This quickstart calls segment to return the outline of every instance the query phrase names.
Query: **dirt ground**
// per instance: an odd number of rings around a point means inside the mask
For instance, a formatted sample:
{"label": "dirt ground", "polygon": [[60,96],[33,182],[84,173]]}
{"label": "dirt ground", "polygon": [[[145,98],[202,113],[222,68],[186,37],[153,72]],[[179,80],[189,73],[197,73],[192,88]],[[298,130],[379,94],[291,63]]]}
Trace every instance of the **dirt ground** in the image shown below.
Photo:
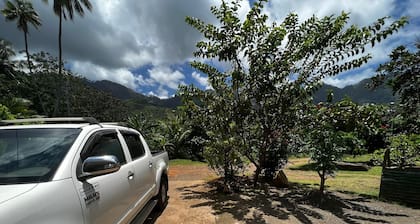
{"label": "dirt ground", "polygon": [[[285,189],[279,189],[266,185],[262,185],[256,190],[245,190],[251,188],[244,188],[241,192],[228,195],[216,192],[216,175],[205,166],[171,166],[169,174],[169,200],[166,209],[160,214],[156,212],[148,219],[147,223],[168,224],[174,223],[179,224],[214,224],[222,224],[244,223],[248,224],[271,223],[377,223],[401,223],[420,224],[420,209],[414,209],[395,204],[387,203],[372,199],[355,195],[335,192],[329,194],[321,206],[312,202],[311,195],[312,191],[304,186],[295,186]],[[242,184],[251,184],[245,180]]]}

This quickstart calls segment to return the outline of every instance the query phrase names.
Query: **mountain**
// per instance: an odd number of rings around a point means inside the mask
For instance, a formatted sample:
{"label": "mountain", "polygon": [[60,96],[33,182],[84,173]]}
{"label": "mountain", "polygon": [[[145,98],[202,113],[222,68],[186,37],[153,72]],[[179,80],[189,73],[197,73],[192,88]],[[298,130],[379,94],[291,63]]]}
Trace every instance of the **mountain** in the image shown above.
{"label": "mountain", "polygon": [[161,99],[157,97],[153,96],[147,96],[137,92],[122,85],[108,80],[102,80],[100,81],[96,81],[87,83],[91,86],[95,88],[109,93],[113,96],[119,99],[126,101],[130,104],[136,105],[141,107],[141,105],[145,106],[147,105],[166,108],[173,109],[180,105],[182,101],[178,97],[174,97],[166,99]]}
{"label": "mountain", "polygon": [[103,80],[99,81],[88,81],[88,83],[87,84],[95,88],[111,94],[113,96],[117,98],[122,100],[126,100],[134,98],[141,98],[147,101],[147,97],[143,95],[138,93],[133,90],[126,87],[117,83],[107,80]]}
{"label": "mountain", "polygon": [[370,89],[366,86],[372,81],[369,79],[365,79],[354,85],[347,86],[343,88],[339,88],[329,85],[325,84],[315,93],[314,98],[314,102],[317,103],[322,101],[326,101],[328,92],[330,90],[332,90],[334,95],[333,101],[336,102],[342,99],[347,96],[351,98],[355,102],[360,104],[369,103],[378,103],[380,104],[392,102],[397,100],[397,97],[393,96],[392,92],[390,88],[384,85],[380,86],[373,90]]}
{"label": "mountain", "polygon": [[[143,111],[148,111],[152,113],[162,113],[169,110],[174,109],[181,104],[181,99],[178,97],[174,97],[166,99],[160,99],[154,96],[146,96],[117,83],[107,80],[103,80],[101,81],[88,81],[88,85],[110,94],[114,97],[122,100],[126,102],[132,110]],[[396,100],[396,97],[392,95],[392,90],[385,86],[380,86],[373,90],[366,88],[367,84],[371,82],[370,79],[366,79],[356,84],[342,88],[338,88],[330,85],[325,84],[314,94],[314,102],[317,103],[326,100],[326,97],[329,90],[332,90],[334,94],[334,103],[348,96],[354,101],[360,104],[367,103],[388,103]]]}

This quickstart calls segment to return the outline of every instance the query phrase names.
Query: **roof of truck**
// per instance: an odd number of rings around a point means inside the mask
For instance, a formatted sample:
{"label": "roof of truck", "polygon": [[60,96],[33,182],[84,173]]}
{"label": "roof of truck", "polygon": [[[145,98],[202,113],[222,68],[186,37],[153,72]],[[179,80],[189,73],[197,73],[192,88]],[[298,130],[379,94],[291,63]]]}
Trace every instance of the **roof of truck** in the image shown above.
{"label": "roof of truck", "polygon": [[104,127],[109,128],[123,128],[121,129],[127,128],[121,123],[99,123],[96,119],[89,117],[86,118],[82,117],[62,117],[58,118],[33,118],[27,119],[5,120],[0,120],[0,129],[23,129],[46,128],[78,128],[78,129],[87,127],[96,128]]}
{"label": "roof of truck", "polygon": [[76,129],[85,127],[91,125],[86,123],[84,124],[24,124],[14,125],[0,126],[0,129],[25,129],[44,128],[76,128]]}

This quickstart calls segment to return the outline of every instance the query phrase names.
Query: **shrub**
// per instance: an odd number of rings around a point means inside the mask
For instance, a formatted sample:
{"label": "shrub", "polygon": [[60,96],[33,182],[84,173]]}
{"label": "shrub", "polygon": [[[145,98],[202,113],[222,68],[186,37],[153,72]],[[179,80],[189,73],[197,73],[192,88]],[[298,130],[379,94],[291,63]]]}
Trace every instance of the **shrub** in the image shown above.
{"label": "shrub", "polygon": [[415,165],[415,162],[420,159],[420,135],[416,134],[412,134],[408,135],[404,134],[399,134],[389,138],[390,144],[388,147],[390,152],[391,164],[395,165],[401,168]]}

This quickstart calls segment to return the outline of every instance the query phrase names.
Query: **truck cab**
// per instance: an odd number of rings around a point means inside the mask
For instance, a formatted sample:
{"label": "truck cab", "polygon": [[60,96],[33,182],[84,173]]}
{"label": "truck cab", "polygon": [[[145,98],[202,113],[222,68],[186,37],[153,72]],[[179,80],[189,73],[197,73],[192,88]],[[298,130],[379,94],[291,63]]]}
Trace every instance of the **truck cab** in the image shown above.
{"label": "truck cab", "polygon": [[[124,126],[113,124],[102,124],[93,119],[79,118],[61,118],[45,119],[35,119],[12,121],[3,121],[4,126],[0,126],[0,215],[3,223],[142,223],[155,206],[163,209],[167,200],[168,180],[167,176],[168,166],[168,156],[166,152],[152,154],[146,141],[138,131]],[[41,122],[43,124],[27,124],[25,123]],[[16,125],[18,121],[25,125]]]}

